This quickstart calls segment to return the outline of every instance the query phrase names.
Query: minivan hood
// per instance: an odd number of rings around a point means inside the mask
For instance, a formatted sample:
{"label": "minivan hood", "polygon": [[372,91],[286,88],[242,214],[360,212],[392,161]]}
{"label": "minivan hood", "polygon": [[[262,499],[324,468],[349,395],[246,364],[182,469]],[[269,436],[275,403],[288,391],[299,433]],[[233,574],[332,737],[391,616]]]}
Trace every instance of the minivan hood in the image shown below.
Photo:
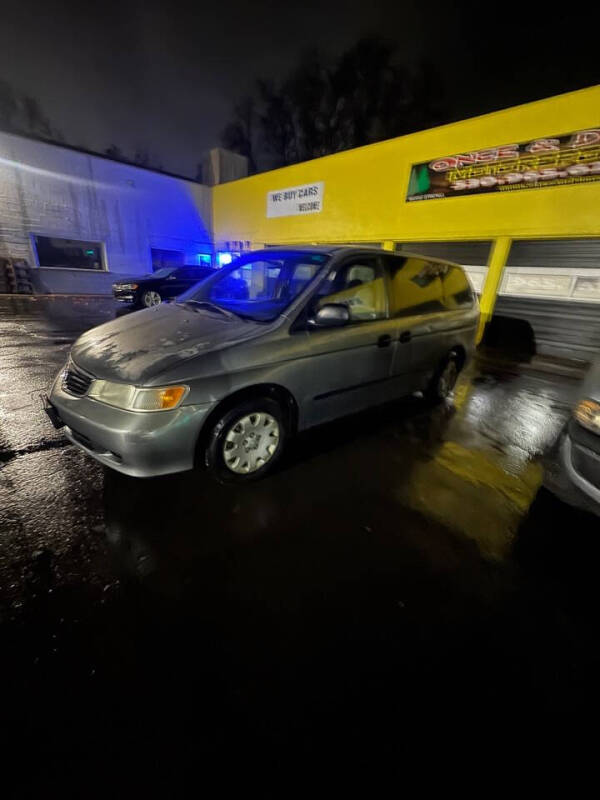
{"label": "minivan hood", "polygon": [[202,354],[253,338],[265,332],[265,326],[259,323],[223,316],[215,312],[191,309],[177,304],[164,304],[116,319],[92,329],[81,336],[72,347],[71,356],[75,364],[99,378],[143,385],[165,371]]}

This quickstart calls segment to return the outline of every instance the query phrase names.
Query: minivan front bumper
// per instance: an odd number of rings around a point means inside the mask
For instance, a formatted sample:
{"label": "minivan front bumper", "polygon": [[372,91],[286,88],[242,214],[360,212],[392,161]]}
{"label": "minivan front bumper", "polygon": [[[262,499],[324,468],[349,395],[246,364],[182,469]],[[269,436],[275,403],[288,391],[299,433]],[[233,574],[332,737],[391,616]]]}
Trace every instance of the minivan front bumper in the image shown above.
{"label": "minivan front bumper", "polygon": [[136,477],[152,477],[192,469],[195,462],[196,445],[202,425],[212,404],[183,406],[171,411],[149,412],[131,412],[112,407],[87,397],[74,397],[63,390],[59,374],[52,388],[49,400],[65,425],[64,432],[70,441],[101,463],[125,474]]}

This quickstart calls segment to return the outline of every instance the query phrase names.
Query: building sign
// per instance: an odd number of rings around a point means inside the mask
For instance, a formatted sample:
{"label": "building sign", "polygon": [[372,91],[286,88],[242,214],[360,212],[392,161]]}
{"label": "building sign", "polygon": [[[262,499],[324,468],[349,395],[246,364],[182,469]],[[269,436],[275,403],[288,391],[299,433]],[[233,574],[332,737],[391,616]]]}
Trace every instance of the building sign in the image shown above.
{"label": "building sign", "polygon": [[513,273],[507,275],[503,287],[503,293],[509,294],[554,296],[559,297],[565,297],[569,295],[572,281],[571,275],[556,275],[529,273]]}
{"label": "building sign", "polygon": [[267,192],[267,217],[270,218],[319,213],[323,210],[324,181],[271,191]]}
{"label": "building sign", "polygon": [[484,193],[513,191],[550,186],[570,185],[600,180],[600,127],[550,138],[541,138],[518,144],[511,144],[439,158],[412,166],[406,201],[425,200]]}

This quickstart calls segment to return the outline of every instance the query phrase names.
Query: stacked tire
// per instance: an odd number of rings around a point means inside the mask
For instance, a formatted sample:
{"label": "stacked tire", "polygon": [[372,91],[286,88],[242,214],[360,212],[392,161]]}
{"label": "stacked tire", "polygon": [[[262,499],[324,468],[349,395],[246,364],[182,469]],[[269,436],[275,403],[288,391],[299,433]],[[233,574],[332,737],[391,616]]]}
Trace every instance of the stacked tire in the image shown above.
{"label": "stacked tire", "polygon": [[8,259],[0,259],[0,294],[7,294],[12,293],[11,285],[8,278],[7,269]]}
{"label": "stacked tire", "polygon": [[0,294],[33,294],[33,287],[30,268],[26,261],[22,259],[0,259]]}

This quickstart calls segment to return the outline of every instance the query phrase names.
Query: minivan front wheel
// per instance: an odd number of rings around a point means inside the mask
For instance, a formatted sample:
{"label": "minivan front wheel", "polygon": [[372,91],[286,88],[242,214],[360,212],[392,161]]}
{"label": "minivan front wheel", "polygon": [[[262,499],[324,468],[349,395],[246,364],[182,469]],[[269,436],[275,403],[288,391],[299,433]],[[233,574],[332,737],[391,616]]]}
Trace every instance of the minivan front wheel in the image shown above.
{"label": "minivan front wheel", "polygon": [[281,455],[286,437],[284,415],[278,403],[270,398],[264,397],[245,401],[224,413],[214,426],[210,434],[205,453],[205,463],[218,479],[227,482],[244,482],[260,478],[272,469]]}

